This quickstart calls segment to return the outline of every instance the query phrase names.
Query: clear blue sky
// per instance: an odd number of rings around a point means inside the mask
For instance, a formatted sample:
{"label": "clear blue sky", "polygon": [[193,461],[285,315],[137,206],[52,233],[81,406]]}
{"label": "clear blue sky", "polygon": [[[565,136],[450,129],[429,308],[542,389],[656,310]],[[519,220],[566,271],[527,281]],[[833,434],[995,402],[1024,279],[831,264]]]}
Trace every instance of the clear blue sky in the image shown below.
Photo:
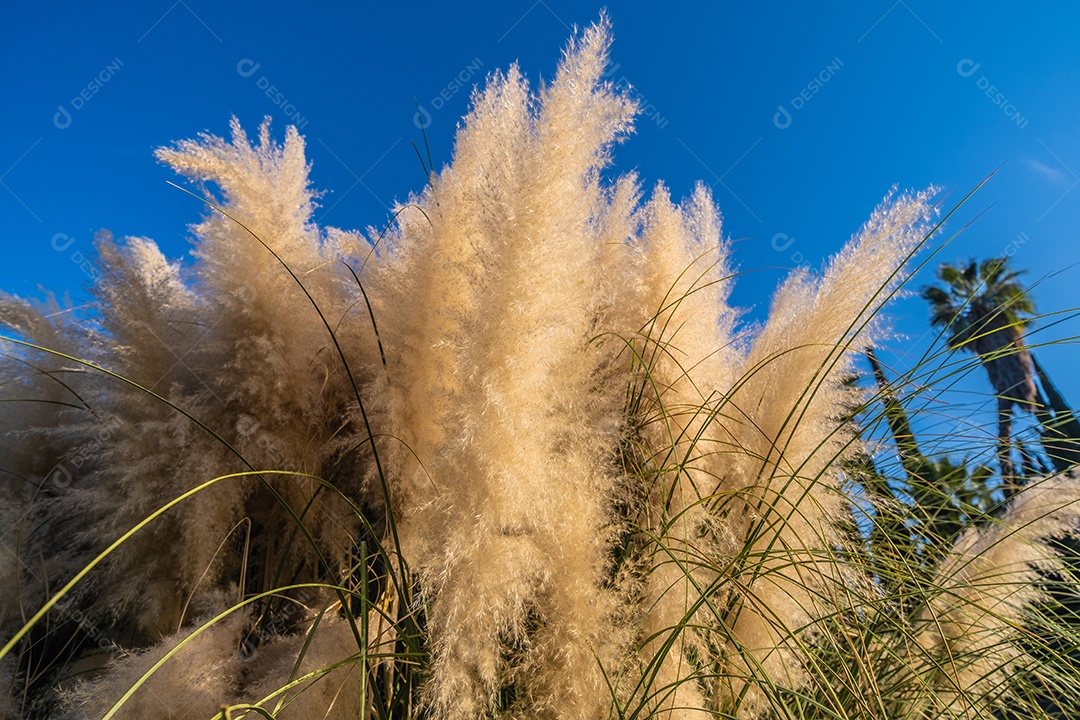
{"label": "clear blue sky", "polygon": [[[949,234],[974,221],[940,256],[944,260],[1012,254],[1015,266],[1029,269],[1040,312],[1076,308],[1080,271],[1080,132],[1080,4],[1045,3],[904,1],[709,3],[668,0],[662,3],[613,3],[613,81],[630,83],[651,110],[616,153],[617,171],[637,169],[647,186],[662,178],[676,197],[687,195],[699,178],[712,185],[743,272],[734,300],[759,319],[783,271],[802,263],[817,265],[847,241],[893,184],[903,189],[939,184],[953,204],[999,166],[996,176],[948,223]],[[188,252],[187,227],[204,211],[196,201],[166,184],[174,176],[152,158],[153,148],[206,131],[223,136],[234,113],[250,131],[268,114],[279,139],[290,121],[306,136],[315,186],[326,191],[318,222],[351,229],[384,224],[392,202],[423,186],[424,176],[411,144],[421,142],[413,99],[427,110],[428,137],[437,166],[450,160],[453,132],[468,106],[470,90],[486,73],[517,60],[530,78],[550,77],[572,26],[594,22],[603,4],[577,1],[529,0],[484,4],[412,2],[404,12],[382,3],[273,3],[154,0],[141,3],[5,3],[0,9],[0,94],[6,106],[0,138],[0,217],[3,221],[0,290],[38,296],[41,288],[84,298],[87,275],[78,267],[98,229],[153,238],[174,258]],[[912,297],[893,306],[894,327],[903,334],[889,360],[900,367],[926,349],[926,305]],[[1074,403],[1080,403],[1075,346],[1062,344],[1039,354]],[[957,401],[990,407],[982,374],[960,381]],[[1055,339],[1080,334],[1077,321],[1066,321],[1033,338]]]}

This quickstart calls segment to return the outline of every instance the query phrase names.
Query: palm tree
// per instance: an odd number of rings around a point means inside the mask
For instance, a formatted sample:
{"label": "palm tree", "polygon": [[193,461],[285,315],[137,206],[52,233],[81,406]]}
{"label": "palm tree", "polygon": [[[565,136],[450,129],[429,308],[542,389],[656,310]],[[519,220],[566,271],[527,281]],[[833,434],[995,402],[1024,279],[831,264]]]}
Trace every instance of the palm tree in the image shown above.
{"label": "palm tree", "polygon": [[[983,516],[991,505],[985,482],[993,472],[983,465],[972,466],[966,457],[958,463],[948,456],[930,458],[922,453],[912,429],[907,410],[872,349],[865,351],[872,369],[879,399],[903,472],[903,477],[883,475],[866,457],[861,474],[875,508],[875,524],[869,540],[875,558],[882,560],[882,584],[889,585],[891,571],[898,567],[904,568],[899,578],[904,583],[918,582],[929,578],[936,563],[952,544],[960,532]],[[900,596],[904,587],[897,587]]]}
{"label": "palm tree", "polygon": [[985,370],[997,397],[998,420],[997,453],[1004,492],[1007,500],[1016,490],[1018,484],[1011,457],[1012,414],[1014,406],[1031,413],[1040,407],[1034,379],[1032,358],[1023,341],[1023,332],[1034,312],[1033,301],[1017,278],[1022,272],[1009,269],[1007,258],[990,258],[978,264],[973,260],[965,267],[948,264],[939,265],[937,275],[945,287],[934,285],[924,288],[922,295],[932,306],[931,325],[946,328],[948,347],[974,352]]}
{"label": "palm tree", "polygon": [[1080,421],[1051,380],[1048,374],[1033,355],[1032,358],[1035,371],[1045,395],[1040,395],[1039,399],[1042,407],[1037,412],[1041,427],[1041,440],[1047,454],[1057,471],[1063,472],[1080,463]]}

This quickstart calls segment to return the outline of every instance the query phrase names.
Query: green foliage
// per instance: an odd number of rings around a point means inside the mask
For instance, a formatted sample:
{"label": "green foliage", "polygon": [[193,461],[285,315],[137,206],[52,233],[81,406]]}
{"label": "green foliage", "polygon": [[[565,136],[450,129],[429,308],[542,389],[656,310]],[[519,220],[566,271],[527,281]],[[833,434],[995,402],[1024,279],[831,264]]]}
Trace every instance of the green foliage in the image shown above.
{"label": "green foliage", "polygon": [[1058,391],[1049,376],[1033,356],[1033,363],[1045,396],[1041,403],[1041,409],[1036,414],[1041,427],[1040,435],[1044,448],[1054,467],[1060,473],[1080,463],[1080,423],[1065,399]]}
{"label": "green foliage", "polygon": [[883,577],[883,581],[890,582],[898,592],[905,592],[911,584],[927,581],[936,564],[952,545],[962,531],[985,520],[987,511],[992,507],[991,492],[987,482],[994,474],[986,465],[974,465],[967,459],[957,462],[947,456],[931,459],[920,450],[903,403],[899,399],[872,350],[868,354],[881,405],[903,474],[900,478],[882,475],[869,459],[863,469],[862,480],[874,502],[875,520],[870,536],[871,554],[884,567],[902,567],[904,572],[900,578]]}
{"label": "green foliage", "polygon": [[1034,305],[1019,278],[1024,272],[1010,270],[1007,258],[991,258],[979,263],[972,259],[966,267],[948,264],[939,265],[937,277],[945,283],[945,287],[929,286],[923,289],[923,297],[931,303],[932,311],[930,321],[933,326],[947,328],[950,347],[972,349],[969,345],[977,338],[993,331],[995,324],[1008,324],[1022,331],[1030,321],[1035,311]]}

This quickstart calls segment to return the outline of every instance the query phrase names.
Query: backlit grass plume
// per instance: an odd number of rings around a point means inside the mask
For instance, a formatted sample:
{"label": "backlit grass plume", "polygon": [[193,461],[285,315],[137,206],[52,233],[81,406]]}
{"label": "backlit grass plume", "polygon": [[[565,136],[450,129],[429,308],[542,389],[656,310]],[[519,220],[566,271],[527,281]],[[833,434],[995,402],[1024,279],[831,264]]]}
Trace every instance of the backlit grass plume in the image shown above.
{"label": "backlit grass plume", "polygon": [[919,718],[935,708],[987,710],[1019,696],[1008,689],[1029,670],[1018,631],[1025,608],[1049,597],[1037,590],[1003,598],[982,588],[1001,568],[1028,584],[1061,569],[1043,540],[1071,533],[1076,513],[1046,506],[1076,493],[1071,476],[1047,481],[1055,491],[1019,495],[999,525],[963,535],[913,618],[887,620],[898,605],[878,581],[853,510],[862,499],[852,461],[867,449],[850,417],[869,398],[848,382],[856,355],[883,335],[874,318],[903,281],[905,265],[932,229],[931,191],[889,195],[866,224],[820,272],[795,271],[781,285],[761,326],[744,325],[728,301],[736,273],[718,210],[704,185],[678,204],[660,184],[647,199],[633,174],[611,181],[605,174],[614,145],[631,132],[636,103],[603,80],[611,34],[603,20],[572,39],[552,80],[533,91],[517,67],[489,76],[457,136],[453,161],[398,207],[386,231],[350,232],[316,226],[303,141],[292,127],[278,144],[265,122],[253,139],[233,120],[231,141],[208,135],[158,151],[158,158],[193,183],[208,205],[188,265],[169,261],[149,239],[98,237],[99,278],[86,309],[0,298],[4,527],[0,599],[7,716],[89,718],[537,718],[876,717],[885,708]]}

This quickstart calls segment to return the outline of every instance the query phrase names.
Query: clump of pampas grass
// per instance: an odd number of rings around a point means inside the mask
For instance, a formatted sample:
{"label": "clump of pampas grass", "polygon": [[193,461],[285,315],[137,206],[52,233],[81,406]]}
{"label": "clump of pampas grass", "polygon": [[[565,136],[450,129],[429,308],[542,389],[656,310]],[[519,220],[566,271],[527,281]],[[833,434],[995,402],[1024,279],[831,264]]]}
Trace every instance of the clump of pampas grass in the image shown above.
{"label": "clump of pampas grass", "polygon": [[[604,180],[613,146],[631,132],[636,103],[603,80],[611,33],[605,19],[572,39],[552,80],[534,92],[518,68],[490,75],[457,137],[453,161],[399,207],[385,233],[317,228],[303,140],[292,127],[278,144],[264,122],[254,140],[233,120],[231,141],[208,135],[158,151],[158,157],[201,189],[208,204],[190,265],[170,262],[150,239],[98,237],[100,275],[88,310],[69,311],[4,295],[0,319],[9,329],[2,363],[8,539],[0,598],[10,717],[62,710],[71,718],[169,717],[691,718],[767,716],[817,693],[836,716],[849,711],[820,659],[885,606],[853,531],[850,460],[866,447],[847,418],[862,392],[845,382],[858,351],[884,336],[874,319],[902,281],[904,266],[933,228],[933,191],[888,195],[863,228],[819,273],[794,271],[775,292],[765,324],[745,327],[727,300],[736,274],[719,212],[703,185],[680,204],[660,185],[646,198],[635,176]],[[941,678],[978,675],[959,690],[1008,684],[1019,655],[1005,650],[1016,608],[1039,596],[992,601],[979,588],[1003,561],[982,529],[960,539],[906,651],[925,693],[945,699]],[[1025,581],[1054,568],[1038,538],[1066,530],[1072,520],[1021,497],[1001,528],[1023,523]],[[90,638],[109,656],[94,678],[75,683],[55,681],[82,653]],[[990,644],[972,630],[999,619]],[[976,615],[942,603],[963,596]],[[60,649],[50,626],[73,634]],[[972,662],[953,662],[964,642]]]}

